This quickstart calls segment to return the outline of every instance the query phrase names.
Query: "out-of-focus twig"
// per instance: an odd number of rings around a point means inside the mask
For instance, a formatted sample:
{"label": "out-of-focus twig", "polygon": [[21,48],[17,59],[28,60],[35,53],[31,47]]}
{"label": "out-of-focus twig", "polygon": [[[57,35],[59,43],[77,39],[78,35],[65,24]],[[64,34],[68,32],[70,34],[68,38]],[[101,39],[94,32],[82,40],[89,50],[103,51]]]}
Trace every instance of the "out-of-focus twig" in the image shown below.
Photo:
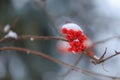
{"label": "out-of-focus twig", "polygon": [[41,8],[39,9],[43,9],[42,10],[47,17],[50,22],[52,25],[51,24],[52,28],[56,34],[60,36],[62,34],[59,34],[59,30],[58,29],[55,25],[56,21],[55,17],[51,15],[48,13],[46,8],[47,4],[46,5],[47,1],[48,0],[43,0],[37,1],[39,0],[33,0],[35,3],[36,4]]}
{"label": "out-of-focus twig", "polygon": [[12,22],[11,26],[12,30],[16,25],[20,18],[21,17],[16,17],[14,21]]}
{"label": "out-of-focus twig", "polygon": [[105,69],[104,63],[103,61],[102,66],[103,70],[107,72],[109,72],[109,71]]}
{"label": "out-of-focus twig", "polygon": [[[78,55],[78,58],[74,63],[73,65],[75,66],[79,63],[80,63],[81,60],[83,56],[83,55],[82,53],[79,57]],[[64,78],[71,73],[73,69],[71,67],[63,76]]]}
{"label": "out-of-focus twig", "polygon": [[5,40],[5,38],[1,38],[0,41],[1,42]]}
{"label": "out-of-focus twig", "polygon": [[[103,77],[111,79],[120,80],[120,77],[116,77],[102,74],[91,71],[90,71],[86,69],[80,68],[70,64],[63,62],[48,55],[41,52],[36,51],[24,48],[16,47],[2,47],[4,48],[0,48],[0,51],[9,50],[13,50],[27,53],[28,55],[28,52],[32,54],[37,55],[44,58],[54,62],[58,64],[62,65],[68,68],[70,68],[76,71],[89,75],[97,77],[101,77],[99,78]],[[117,53],[118,53],[118,52],[117,51]]]}
{"label": "out-of-focus twig", "polygon": [[111,58],[120,54],[120,52],[115,51],[115,54],[112,55],[98,62],[98,64],[103,62],[109,59],[111,59]]}
{"label": "out-of-focus twig", "polygon": [[46,9],[46,0],[40,0],[41,2],[41,7],[44,9]]}
{"label": "out-of-focus twig", "polygon": [[46,9],[47,3],[46,5],[47,0],[40,0],[41,2],[40,1],[42,9],[45,13],[48,18],[49,18],[51,23],[52,23],[52,28],[57,35],[58,33],[59,37],[61,34],[59,34],[59,31],[55,24],[56,22],[56,18],[53,16],[49,14],[48,13]]}
{"label": "out-of-focus twig", "polygon": [[118,36],[115,36],[108,38],[98,41],[94,42],[93,45],[96,45],[104,43],[108,41],[116,38],[120,38],[119,34]]}

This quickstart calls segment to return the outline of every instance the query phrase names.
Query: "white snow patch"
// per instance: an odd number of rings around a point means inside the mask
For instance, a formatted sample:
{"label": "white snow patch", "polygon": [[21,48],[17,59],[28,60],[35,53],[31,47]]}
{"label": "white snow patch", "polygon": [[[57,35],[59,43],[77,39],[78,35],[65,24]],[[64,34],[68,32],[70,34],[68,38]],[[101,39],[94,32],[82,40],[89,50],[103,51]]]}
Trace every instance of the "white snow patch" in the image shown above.
{"label": "white snow patch", "polygon": [[6,36],[5,34],[5,38],[15,38],[16,40],[17,36],[17,33],[16,33],[11,30],[11,32],[10,30]]}
{"label": "white snow patch", "polygon": [[9,31],[10,29],[10,25],[8,24],[6,25],[5,26],[3,30],[5,33]]}
{"label": "white snow patch", "polygon": [[29,39],[32,41],[34,41],[34,38],[32,37]]}
{"label": "white snow patch", "polygon": [[64,24],[62,27],[62,29],[65,28],[69,29],[67,30],[73,29],[71,30],[79,31],[77,30],[83,31],[81,27],[78,25],[74,23],[66,23],[68,24]]}

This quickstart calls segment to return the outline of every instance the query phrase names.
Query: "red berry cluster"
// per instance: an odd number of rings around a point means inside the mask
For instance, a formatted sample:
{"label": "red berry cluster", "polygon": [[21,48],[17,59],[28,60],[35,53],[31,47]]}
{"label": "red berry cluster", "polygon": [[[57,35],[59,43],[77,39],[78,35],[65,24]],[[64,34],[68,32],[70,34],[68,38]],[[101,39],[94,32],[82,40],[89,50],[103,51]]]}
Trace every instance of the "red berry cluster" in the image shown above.
{"label": "red berry cluster", "polygon": [[77,53],[83,51],[87,48],[85,44],[84,43],[87,39],[87,38],[83,33],[81,30],[75,31],[71,29],[68,30],[67,28],[63,28],[62,31],[62,33],[66,35],[66,39],[68,40],[70,47],[69,46],[68,51]]}

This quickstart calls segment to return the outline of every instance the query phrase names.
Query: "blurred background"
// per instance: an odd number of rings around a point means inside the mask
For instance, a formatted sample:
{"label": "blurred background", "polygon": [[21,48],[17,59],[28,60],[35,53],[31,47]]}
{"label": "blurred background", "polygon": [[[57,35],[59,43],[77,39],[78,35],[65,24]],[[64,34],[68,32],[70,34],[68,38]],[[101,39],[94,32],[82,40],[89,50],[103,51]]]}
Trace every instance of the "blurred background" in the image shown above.
{"label": "blurred background", "polygon": [[[84,32],[92,42],[94,42],[105,39],[111,37],[120,35],[120,26],[119,28],[120,22],[120,1],[118,0],[65,0],[0,0],[0,38],[4,37],[7,34],[3,32],[4,26],[8,24],[11,25],[11,29],[19,35],[32,35],[53,36],[61,36],[61,25],[62,25],[67,21],[73,22],[76,23],[81,26],[81,27],[84,31]],[[100,78],[96,76],[92,76],[88,75],[78,72],[72,71],[65,75],[66,73],[69,69],[50,61],[38,56],[30,54],[20,54],[20,52],[14,51],[0,51],[0,80],[89,80],[110,80],[112,79],[104,78]],[[68,54],[66,55],[57,50],[56,45],[58,43],[57,41],[45,40],[33,41],[27,40],[23,40],[14,42],[14,41],[9,40],[1,43],[0,42],[0,47],[9,46],[16,46],[28,48],[30,49],[39,51],[58,59],[67,63],[73,64],[79,56],[80,55]],[[120,68],[120,59],[119,61],[120,56],[117,56],[109,60],[104,63],[105,69],[108,71],[105,71],[101,65],[96,65],[92,64],[90,60],[87,56],[83,56],[82,60],[80,62],[77,66],[89,70],[100,73],[119,77],[120,71],[119,66]],[[95,55],[99,57],[100,56],[102,55],[106,47],[108,49],[106,57],[110,55],[114,54],[114,51],[120,51],[120,44],[119,39],[113,39],[111,40],[106,42],[95,46]]]}

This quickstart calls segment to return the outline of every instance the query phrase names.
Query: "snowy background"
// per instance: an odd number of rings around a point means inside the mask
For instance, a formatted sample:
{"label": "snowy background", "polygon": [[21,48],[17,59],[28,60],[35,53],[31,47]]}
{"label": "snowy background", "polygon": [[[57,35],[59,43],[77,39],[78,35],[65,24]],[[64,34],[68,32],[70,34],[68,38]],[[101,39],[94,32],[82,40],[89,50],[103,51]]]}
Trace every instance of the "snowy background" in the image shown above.
{"label": "snowy background", "polygon": [[[45,4],[40,1],[42,0],[0,0],[0,36],[1,38],[6,35],[3,30],[5,25],[9,24],[12,25],[13,21],[17,18],[18,20],[14,27],[11,29],[17,33],[17,35],[24,35],[24,34],[28,35],[30,34],[34,35],[53,36],[60,36],[61,30],[60,32],[61,25],[65,23],[65,21],[69,21],[74,22],[81,26],[84,31],[84,33],[88,36],[90,40],[94,42],[108,38],[113,36],[120,35],[120,26],[119,28],[120,22],[120,0],[44,0],[42,1],[46,1]],[[0,54],[0,79],[3,80],[56,80],[112,80],[107,78],[100,78],[96,76],[92,76],[81,73],[80,72],[72,71],[66,76],[63,79],[63,75],[68,71],[68,68],[66,68],[60,65],[37,56],[29,54],[30,55],[22,54],[18,54],[21,52],[11,51],[1,51]],[[59,59],[67,63],[73,64],[78,57],[78,55],[71,54],[67,55],[64,55],[57,51],[56,46],[57,41],[37,41],[31,42],[28,40],[24,40],[19,42],[5,41],[1,43],[0,42],[0,47],[7,46],[13,46],[13,45],[32,49],[43,52],[49,55]],[[115,76],[119,77],[120,71],[119,66],[120,68],[120,59],[119,61],[120,56],[117,56],[109,60],[104,63],[104,66],[107,71],[105,71],[101,65],[96,65],[92,64],[89,58],[85,56],[83,56],[83,58],[77,66],[83,68],[96,72],[113,76]],[[108,41],[105,43],[100,44],[95,46],[95,55],[99,57],[103,54],[105,48],[108,48],[106,57],[107,56],[114,54],[114,51],[120,51],[120,44],[119,39],[115,39]]]}

